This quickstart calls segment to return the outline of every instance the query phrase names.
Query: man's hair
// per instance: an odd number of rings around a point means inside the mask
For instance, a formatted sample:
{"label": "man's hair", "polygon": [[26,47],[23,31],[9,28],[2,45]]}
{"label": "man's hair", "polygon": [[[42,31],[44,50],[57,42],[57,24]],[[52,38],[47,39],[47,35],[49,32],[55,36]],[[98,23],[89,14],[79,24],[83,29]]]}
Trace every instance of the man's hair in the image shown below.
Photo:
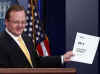
{"label": "man's hair", "polygon": [[9,22],[10,14],[13,10],[14,11],[22,11],[22,9],[25,13],[26,14],[24,7],[19,5],[12,5],[7,11],[5,16],[5,20],[6,18]]}

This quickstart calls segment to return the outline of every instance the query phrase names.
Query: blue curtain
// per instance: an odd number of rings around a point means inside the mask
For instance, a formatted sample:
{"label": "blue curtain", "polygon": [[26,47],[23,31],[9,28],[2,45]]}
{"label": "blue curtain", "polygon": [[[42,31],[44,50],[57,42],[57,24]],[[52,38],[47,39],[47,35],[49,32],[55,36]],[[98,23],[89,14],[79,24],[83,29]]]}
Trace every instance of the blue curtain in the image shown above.
{"label": "blue curtain", "polygon": [[4,22],[5,16],[5,14],[8,8],[12,5],[18,3],[16,0],[0,0],[0,32],[2,32],[4,30],[5,26]]}

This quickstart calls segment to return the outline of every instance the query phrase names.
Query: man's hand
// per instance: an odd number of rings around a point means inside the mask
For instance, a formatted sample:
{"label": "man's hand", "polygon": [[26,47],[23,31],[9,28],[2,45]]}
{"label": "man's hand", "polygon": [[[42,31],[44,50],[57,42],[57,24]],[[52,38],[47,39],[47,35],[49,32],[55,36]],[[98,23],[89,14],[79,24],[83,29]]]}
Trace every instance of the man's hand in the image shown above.
{"label": "man's hand", "polygon": [[65,53],[64,56],[64,62],[66,62],[70,61],[70,59],[73,55],[72,51],[69,51]]}

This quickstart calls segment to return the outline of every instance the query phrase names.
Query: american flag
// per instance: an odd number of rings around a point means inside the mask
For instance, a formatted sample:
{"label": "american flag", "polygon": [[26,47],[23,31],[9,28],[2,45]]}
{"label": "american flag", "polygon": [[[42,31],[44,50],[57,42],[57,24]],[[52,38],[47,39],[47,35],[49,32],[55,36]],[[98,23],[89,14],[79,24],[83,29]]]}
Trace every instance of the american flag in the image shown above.
{"label": "american flag", "polygon": [[45,33],[43,29],[43,24],[41,24],[39,15],[37,6],[34,1],[35,0],[27,0],[29,1],[27,11],[26,10],[27,16],[27,21],[26,28],[24,30],[25,34],[29,36],[31,38],[32,38],[33,41],[39,56],[49,56],[50,54],[50,50],[48,38]]}

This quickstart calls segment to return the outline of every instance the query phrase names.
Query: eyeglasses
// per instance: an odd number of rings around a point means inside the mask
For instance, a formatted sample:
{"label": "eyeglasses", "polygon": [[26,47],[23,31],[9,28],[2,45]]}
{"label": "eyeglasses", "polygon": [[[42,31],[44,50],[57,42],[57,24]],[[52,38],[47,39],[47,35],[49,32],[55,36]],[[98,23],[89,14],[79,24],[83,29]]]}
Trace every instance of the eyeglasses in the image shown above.
{"label": "eyeglasses", "polygon": [[24,21],[10,21],[11,23],[16,24],[26,24],[28,22]]}

